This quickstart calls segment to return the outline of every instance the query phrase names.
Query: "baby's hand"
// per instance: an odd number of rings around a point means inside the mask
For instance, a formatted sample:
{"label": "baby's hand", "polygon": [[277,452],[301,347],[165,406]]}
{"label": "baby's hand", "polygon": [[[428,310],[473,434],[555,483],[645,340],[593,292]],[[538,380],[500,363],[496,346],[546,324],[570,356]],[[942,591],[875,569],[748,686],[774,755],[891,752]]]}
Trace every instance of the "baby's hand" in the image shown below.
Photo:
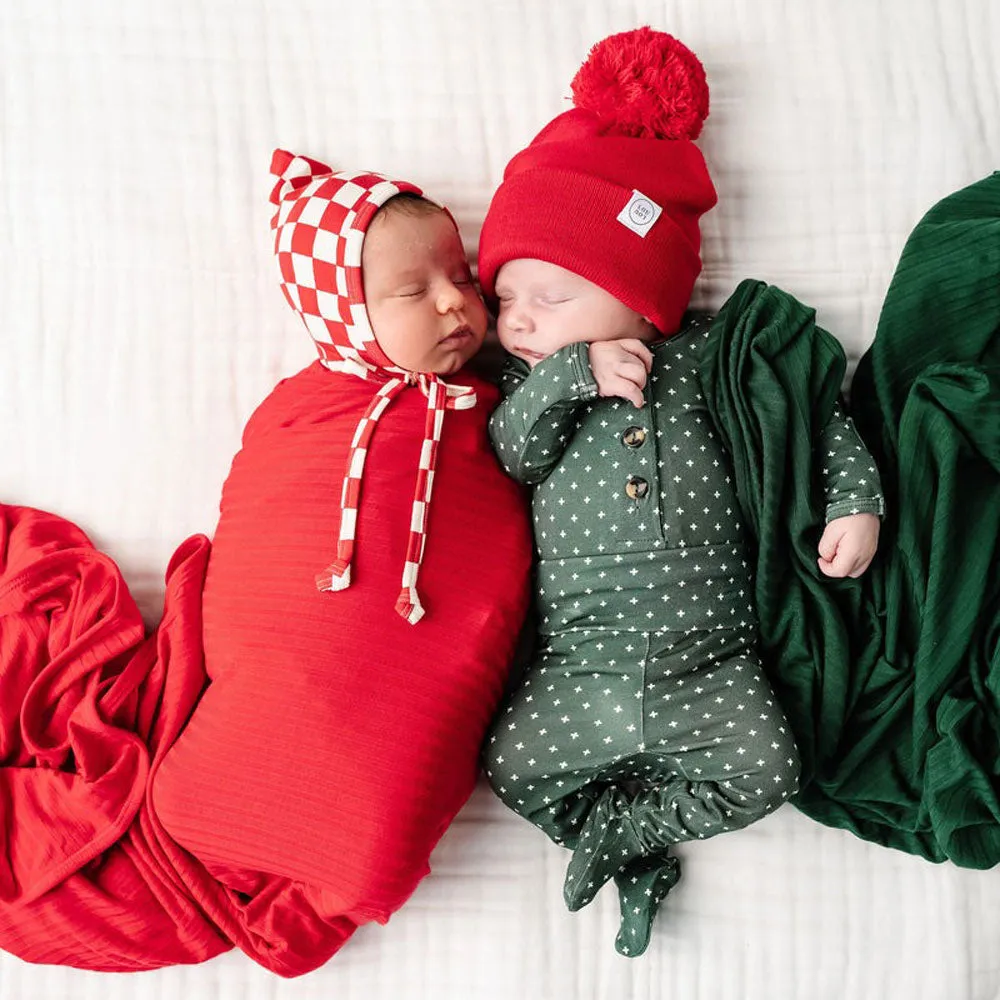
{"label": "baby's hand", "polygon": [[643,406],[643,392],[652,363],[652,355],[648,347],[639,339],[622,339],[610,341],[601,341],[590,344],[589,351],[590,364],[598,389],[599,395],[603,397],[621,397],[633,403],[637,409]]}
{"label": "baby's hand", "polygon": [[828,523],[818,546],[819,554],[818,564],[822,573],[831,577],[841,578],[847,576],[854,578],[861,576],[871,563],[876,550],[880,527],[880,517],[869,513],[861,513],[833,519]]}

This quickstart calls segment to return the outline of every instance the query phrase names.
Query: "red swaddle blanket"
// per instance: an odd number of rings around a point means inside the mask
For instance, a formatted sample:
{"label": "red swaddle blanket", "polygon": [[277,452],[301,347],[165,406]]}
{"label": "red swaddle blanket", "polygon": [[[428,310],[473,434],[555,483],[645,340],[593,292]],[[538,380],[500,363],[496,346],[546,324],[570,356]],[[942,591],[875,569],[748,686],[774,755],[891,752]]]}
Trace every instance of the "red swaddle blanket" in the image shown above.
{"label": "red swaddle blanket", "polygon": [[410,506],[427,401],[417,389],[406,391],[382,417],[366,464],[352,586],[335,594],[319,591],[312,580],[335,539],[330,514],[354,430],[373,392],[370,382],[329,372],[318,363],[278,387],[252,418],[226,484],[204,592],[204,637],[210,684],[191,721],[164,762],[152,793],[157,812],[172,835],[233,889],[252,891],[260,872],[279,873],[316,888],[316,910],[355,921],[384,920],[405,901],[425,873],[431,849],[474,787],[479,746],[500,696],[525,608],[530,548],[521,495],[489,454],[484,425],[496,390],[478,381],[479,406],[449,413],[443,427],[426,555],[420,580],[426,614],[415,627],[393,611],[410,524]]}

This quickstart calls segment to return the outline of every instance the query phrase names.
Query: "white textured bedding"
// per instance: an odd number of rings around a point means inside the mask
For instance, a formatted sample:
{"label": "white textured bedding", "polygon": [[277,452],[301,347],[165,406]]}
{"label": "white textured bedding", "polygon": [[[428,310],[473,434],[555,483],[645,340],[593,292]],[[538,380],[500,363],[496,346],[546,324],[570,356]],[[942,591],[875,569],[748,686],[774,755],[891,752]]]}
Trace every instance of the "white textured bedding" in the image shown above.
{"label": "white textured bedding", "polygon": [[[120,563],[150,622],[156,619],[168,557],[184,536],[214,528],[219,491],[247,415],[278,378],[311,362],[314,350],[281,299],[269,250],[268,159],[277,144],[346,167],[366,167],[414,180],[454,209],[472,253],[483,213],[506,160],[566,104],[569,80],[593,41],[644,22],[676,34],[702,58],[712,91],[712,110],[702,142],[721,200],[702,225],[705,267],[695,301],[717,307],[742,276],[775,282],[811,304],[855,359],[872,339],[881,301],[907,233],[934,201],[1000,167],[1000,5],[986,0],[787,0],[179,0],[150,4],[142,0],[0,2],[0,499],[51,509],[76,521]],[[819,826],[788,807],[756,827],[681,850],[686,875],[664,906],[647,955],[632,961],[616,956],[617,900],[611,890],[575,916],[561,904],[562,876],[567,856],[480,788],[436,851],[433,874],[387,927],[364,927],[325,968],[296,982],[282,982],[233,952],[199,967],[120,977],[32,967],[0,955],[0,1000],[269,998],[621,1000],[833,999],[984,1000],[1000,995],[1000,874],[934,866]]]}

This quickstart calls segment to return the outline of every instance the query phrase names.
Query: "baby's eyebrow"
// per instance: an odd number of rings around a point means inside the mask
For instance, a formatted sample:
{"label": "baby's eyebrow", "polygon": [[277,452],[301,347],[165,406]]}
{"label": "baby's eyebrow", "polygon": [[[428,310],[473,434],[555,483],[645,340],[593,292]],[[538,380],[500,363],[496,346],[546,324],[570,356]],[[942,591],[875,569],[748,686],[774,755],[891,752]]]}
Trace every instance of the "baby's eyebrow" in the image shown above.
{"label": "baby's eyebrow", "polygon": [[393,273],[389,279],[389,283],[394,284],[402,284],[421,280],[423,275],[420,269],[414,268],[410,268]]}
{"label": "baby's eyebrow", "polygon": [[464,252],[464,251],[457,250],[445,255],[445,260],[451,264],[466,267],[470,266],[468,258]]}

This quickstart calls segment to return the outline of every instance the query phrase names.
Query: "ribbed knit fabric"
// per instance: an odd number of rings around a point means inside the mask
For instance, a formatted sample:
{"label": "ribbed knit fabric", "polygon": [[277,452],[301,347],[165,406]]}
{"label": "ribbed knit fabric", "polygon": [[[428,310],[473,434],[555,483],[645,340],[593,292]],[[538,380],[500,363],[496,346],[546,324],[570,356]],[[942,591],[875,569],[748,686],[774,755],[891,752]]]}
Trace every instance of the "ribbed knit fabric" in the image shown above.
{"label": "ribbed knit fabric", "polygon": [[701,267],[699,219],[716,204],[716,193],[701,152],[694,143],[709,112],[709,93],[703,66],[687,46],[666,33],[642,27],[608,36],[595,44],[570,84],[575,107],[555,117],[507,165],[484,220],[479,242],[479,277],[484,294],[494,298],[497,273],[506,262],[521,258],[541,259],[571,271],[597,285],[649,321],[665,336],[677,332]]}
{"label": "ribbed knit fabric", "polygon": [[887,500],[877,557],[861,579],[821,579],[814,563],[820,516],[798,484],[807,481],[816,429],[824,424],[840,386],[845,361],[838,344],[815,327],[815,313],[776,288],[744,281],[719,314],[703,358],[702,379],[712,417],[732,454],[740,502],[759,542],[754,569],[762,658],[796,737],[804,768],[797,804],[811,816],[871,840],[940,861],[984,869],[1000,863],[1000,545],[1000,172],[943,199],[925,215],[908,240],[883,305],[874,344],[861,361],[851,390],[856,425],[876,458]]}
{"label": "ribbed knit fabric", "polygon": [[426,874],[430,851],[475,784],[478,750],[502,689],[516,636],[526,608],[530,542],[522,494],[486,451],[485,421],[497,390],[470,377],[486,405],[450,412],[444,426],[422,587],[427,614],[415,627],[393,611],[409,529],[409,510],[427,400],[417,391],[404,392],[381,418],[367,459],[351,588],[330,594],[318,591],[313,583],[316,559],[336,538],[340,480],[353,431],[376,386],[352,376],[330,373],[318,363],[277,388],[250,421],[226,486],[204,594],[205,648],[211,684],[191,723],[168,756],[154,788],[154,802],[170,834],[238,889],[260,871],[280,872],[323,889],[323,908],[358,922],[388,919]]}
{"label": "ribbed knit fabric", "polygon": [[221,518],[211,552],[203,536],[185,542],[171,564],[164,619],[155,636],[143,642],[141,619],[115,566],[66,521],[23,508],[0,507],[0,789],[6,850],[0,854],[0,947],[28,960],[114,971],[204,960],[234,945],[282,976],[301,974],[325,962],[362,922],[388,919],[427,873],[429,853],[475,785],[480,743],[498,700],[527,603],[531,541],[524,496],[493,459],[484,427],[497,390],[470,375],[482,405],[449,413],[444,423],[421,587],[427,615],[414,627],[394,611],[427,402],[419,391],[404,392],[380,420],[366,467],[351,588],[334,594],[317,591],[313,577],[337,538],[341,479],[350,438],[376,384],[327,370],[319,362],[279,385],[250,421],[224,491]]}

